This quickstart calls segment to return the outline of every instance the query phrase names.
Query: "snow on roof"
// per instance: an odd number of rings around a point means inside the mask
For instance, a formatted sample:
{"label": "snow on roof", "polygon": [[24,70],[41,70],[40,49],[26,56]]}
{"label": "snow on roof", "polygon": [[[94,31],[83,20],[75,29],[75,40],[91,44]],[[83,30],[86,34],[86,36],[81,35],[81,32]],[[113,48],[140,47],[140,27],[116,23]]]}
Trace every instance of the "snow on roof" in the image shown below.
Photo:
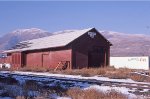
{"label": "snow on roof", "polygon": [[20,44],[27,44],[25,47],[16,49],[10,50],[5,51],[6,53],[11,52],[21,51],[34,50],[49,48],[64,46],[65,46],[77,38],[84,34],[93,29],[94,28],[90,28],[86,29],[80,30],[69,31],[65,31],[65,32],[60,34],[56,34],[51,36],[41,38],[30,40],[20,42]]}

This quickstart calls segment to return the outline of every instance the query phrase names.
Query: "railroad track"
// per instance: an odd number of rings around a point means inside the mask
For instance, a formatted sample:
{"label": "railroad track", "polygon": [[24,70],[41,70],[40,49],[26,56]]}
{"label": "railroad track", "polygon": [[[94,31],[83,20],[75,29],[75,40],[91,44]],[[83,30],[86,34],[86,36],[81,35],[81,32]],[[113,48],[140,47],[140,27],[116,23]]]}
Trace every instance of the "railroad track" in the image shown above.
{"label": "railroad track", "polygon": [[134,88],[145,89],[149,89],[150,91],[150,84],[134,83],[121,82],[113,81],[107,81],[92,79],[84,79],[72,78],[60,77],[50,76],[36,75],[32,74],[28,75],[23,74],[7,73],[0,73],[0,76],[7,77],[17,78],[21,78],[25,80],[33,80],[39,82],[48,83],[54,81],[66,82],[66,83],[70,82],[68,83],[81,83],[86,84],[84,83],[91,85],[103,85],[110,86],[121,87]]}

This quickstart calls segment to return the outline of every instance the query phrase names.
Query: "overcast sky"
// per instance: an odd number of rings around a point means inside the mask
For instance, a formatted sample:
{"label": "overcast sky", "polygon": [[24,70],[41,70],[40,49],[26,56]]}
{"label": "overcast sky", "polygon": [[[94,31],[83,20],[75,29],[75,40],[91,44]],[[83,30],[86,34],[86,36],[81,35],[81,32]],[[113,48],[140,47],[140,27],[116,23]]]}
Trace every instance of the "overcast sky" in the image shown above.
{"label": "overcast sky", "polygon": [[3,2],[5,1],[0,1],[0,36],[1,36],[12,31],[16,29],[31,28],[38,28],[51,32],[69,29],[80,29],[92,27],[96,27],[97,29],[104,30],[121,32],[125,33],[146,34],[150,34],[150,2],[148,1],[142,2],[141,0],[140,2],[136,1],[132,1],[118,2],[120,1],[95,2],[89,1],[91,2],[84,1],[86,2],[77,1],[79,2],[72,2],[56,1],[58,2],[47,1],[41,2],[43,1],[28,1],[24,2],[14,1],[13,2],[9,1]]}

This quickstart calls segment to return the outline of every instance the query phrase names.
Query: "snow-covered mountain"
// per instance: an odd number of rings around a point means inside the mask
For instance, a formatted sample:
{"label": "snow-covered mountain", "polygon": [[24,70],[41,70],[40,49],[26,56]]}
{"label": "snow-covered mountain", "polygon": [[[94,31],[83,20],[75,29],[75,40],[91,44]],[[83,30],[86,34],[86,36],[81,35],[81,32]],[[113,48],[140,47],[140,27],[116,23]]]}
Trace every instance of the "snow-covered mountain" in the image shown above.
{"label": "snow-covered mountain", "polygon": [[[137,56],[150,55],[150,37],[149,35],[139,34],[129,34],[116,32],[110,31],[101,31],[100,29],[101,34],[102,34],[114,45],[111,48],[111,56]],[[60,31],[52,33],[50,33],[46,31],[36,28],[32,28],[28,29],[19,29],[9,33],[0,38],[0,50],[2,50],[9,49],[17,43],[21,41],[33,39],[47,36],[55,34],[64,33],[66,31],[75,31],[73,30],[68,30]]]}
{"label": "snow-covered mountain", "polygon": [[37,28],[31,28],[29,29],[18,29],[5,35],[0,38],[0,49],[2,50],[9,49],[15,45],[17,45],[15,44],[21,41],[33,39],[47,36],[52,35],[48,32]]}
{"label": "snow-covered mountain", "polygon": [[121,33],[109,31],[101,31],[102,34],[111,42],[112,42],[113,46],[111,48],[111,56],[143,56],[148,55],[149,57],[150,53],[150,37],[149,35],[139,34],[131,34]]}

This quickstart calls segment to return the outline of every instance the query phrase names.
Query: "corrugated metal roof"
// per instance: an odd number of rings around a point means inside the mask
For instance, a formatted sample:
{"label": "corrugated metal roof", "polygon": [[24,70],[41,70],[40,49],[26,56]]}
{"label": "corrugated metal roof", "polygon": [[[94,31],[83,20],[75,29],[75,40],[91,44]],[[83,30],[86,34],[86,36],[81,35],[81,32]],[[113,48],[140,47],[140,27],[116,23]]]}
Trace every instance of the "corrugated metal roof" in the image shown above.
{"label": "corrugated metal roof", "polygon": [[[67,31],[66,33],[66,31],[63,33],[50,36],[37,39],[29,40],[20,42],[20,44],[22,44],[26,46],[24,46],[21,48],[18,47],[18,49],[8,50],[4,52],[8,52],[6,53],[11,52],[22,51],[33,50],[43,49],[56,47],[65,46],[77,38],[86,33],[92,29],[94,28],[89,28],[87,29],[79,30],[71,31]],[[27,45],[25,45],[26,43]]]}

